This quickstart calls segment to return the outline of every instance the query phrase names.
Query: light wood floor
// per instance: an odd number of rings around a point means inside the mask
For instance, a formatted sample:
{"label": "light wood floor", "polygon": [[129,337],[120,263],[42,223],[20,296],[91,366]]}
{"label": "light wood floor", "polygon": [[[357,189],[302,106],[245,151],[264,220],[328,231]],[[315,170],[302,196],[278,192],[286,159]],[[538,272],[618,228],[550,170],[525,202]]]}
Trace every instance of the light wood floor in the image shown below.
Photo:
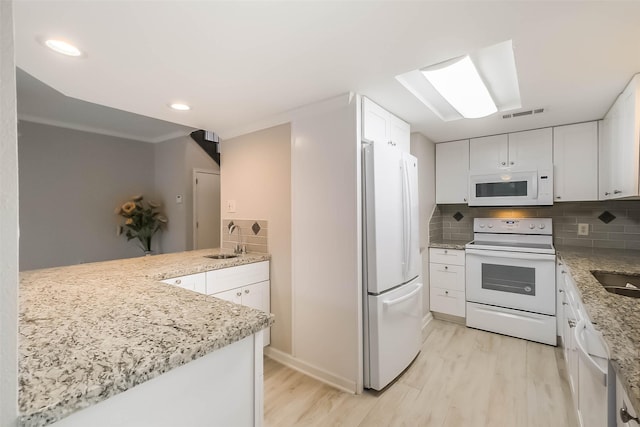
{"label": "light wood floor", "polygon": [[366,391],[361,396],[344,393],[265,357],[265,427],[310,426],[370,426],[497,427],[577,427],[560,349],[544,345],[467,328],[460,325],[433,320],[421,352],[415,361],[396,382],[380,393]]}

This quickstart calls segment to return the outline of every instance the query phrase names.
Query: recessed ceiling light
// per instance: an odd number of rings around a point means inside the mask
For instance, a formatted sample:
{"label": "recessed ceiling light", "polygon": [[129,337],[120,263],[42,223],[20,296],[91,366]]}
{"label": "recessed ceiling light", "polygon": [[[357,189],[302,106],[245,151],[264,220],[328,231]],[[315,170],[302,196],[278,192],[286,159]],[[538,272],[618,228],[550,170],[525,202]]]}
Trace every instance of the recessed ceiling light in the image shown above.
{"label": "recessed ceiling light", "polygon": [[178,111],[187,111],[191,109],[191,108],[189,105],[181,103],[174,103],[170,104],[170,108],[171,108]]}
{"label": "recessed ceiling light", "polygon": [[49,39],[45,41],[45,45],[54,51],[67,56],[77,57],[82,55],[82,51],[76,47],[69,43],[61,40],[53,39]]}

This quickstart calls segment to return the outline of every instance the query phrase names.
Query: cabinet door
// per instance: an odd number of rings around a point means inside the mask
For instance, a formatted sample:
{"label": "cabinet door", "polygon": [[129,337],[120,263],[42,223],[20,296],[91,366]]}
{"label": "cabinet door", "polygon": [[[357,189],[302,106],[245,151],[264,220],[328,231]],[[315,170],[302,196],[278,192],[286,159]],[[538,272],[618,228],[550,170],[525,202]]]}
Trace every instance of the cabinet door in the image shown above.
{"label": "cabinet door", "polygon": [[405,152],[410,153],[410,125],[402,120],[391,114],[389,115],[390,121],[390,135],[389,140],[396,145],[396,147],[400,149]]}
{"label": "cabinet door", "polygon": [[527,170],[550,169],[553,164],[552,156],[553,151],[552,142],[552,128],[543,128],[534,130],[512,133],[508,134],[509,166],[518,170]]}
{"label": "cabinet door", "polygon": [[614,124],[613,157],[613,198],[634,196],[638,194],[638,161],[639,159],[637,130],[636,125],[637,120],[636,115],[636,94],[635,85],[631,83],[620,96],[616,102],[618,106],[614,113],[613,124]]}
{"label": "cabinet door", "polygon": [[362,136],[364,140],[376,143],[389,143],[391,133],[390,126],[390,114],[384,109],[367,98],[363,97],[362,100]]}
{"label": "cabinet door", "polygon": [[616,421],[616,427],[636,427],[639,425],[635,421],[631,420],[625,423],[620,415],[620,410],[624,408],[632,418],[638,416],[630,402],[630,400],[619,378],[616,378],[616,405],[615,409]]}
{"label": "cabinet door", "polygon": [[468,198],[469,178],[469,140],[462,140],[446,143],[436,144],[436,203],[440,204],[463,203],[467,203]]}
{"label": "cabinet door", "polygon": [[469,169],[475,173],[493,172],[508,167],[508,134],[498,135],[471,139],[469,143]]}
{"label": "cabinet door", "polygon": [[242,288],[238,288],[230,290],[213,294],[214,297],[218,298],[238,304],[242,304],[242,299],[243,295]]}
{"label": "cabinet door", "polygon": [[[270,313],[270,281],[265,281],[242,288],[242,300],[240,304]],[[264,331],[263,338],[263,343],[265,347],[270,344],[270,327]]]}
{"label": "cabinet door", "polygon": [[585,201],[598,200],[598,126],[597,122],[584,123],[557,127],[553,128],[554,191],[554,199],[559,202],[570,201]]}
{"label": "cabinet door", "polygon": [[600,123],[599,128],[599,148],[598,152],[599,156],[598,179],[598,185],[599,189],[598,196],[598,200],[603,200],[610,199],[612,195],[611,185],[612,187],[612,170],[613,166],[611,153],[612,151],[613,130],[612,115],[611,109]]}

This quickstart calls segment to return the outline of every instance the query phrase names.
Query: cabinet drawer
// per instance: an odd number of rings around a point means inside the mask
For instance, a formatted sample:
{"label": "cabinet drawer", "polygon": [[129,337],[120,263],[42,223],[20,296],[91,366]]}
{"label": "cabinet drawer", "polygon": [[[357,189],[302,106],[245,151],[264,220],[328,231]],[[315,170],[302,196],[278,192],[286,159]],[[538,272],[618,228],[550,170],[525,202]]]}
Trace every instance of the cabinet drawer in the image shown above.
{"label": "cabinet drawer", "polygon": [[185,289],[195,291],[201,293],[205,293],[205,284],[206,278],[205,273],[200,273],[168,279],[163,280],[162,282]]}
{"label": "cabinet drawer", "polygon": [[430,291],[430,310],[440,313],[463,317],[465,316],[465,293],[462,291],[455,291],[432,287]]}
{"label": "cabinet drawer", "polygon": [[235,267],[226,268],[210,271],[206,273],[206,292],[208,295],[248,285],[255,283],[269,280],[269,261],[247,264]]}
{"label": "cabinet drawer", "polygon": [[435,248],[430,248],[430,262],[435,263],[448,264],[464,266],[465,264],[465,250],[458,250]]}
{"label": "cabinet drawer", "polygon": [[465,266],[444,264],[430,263],[430,287],[443,288],[458,291],[465,291]]}

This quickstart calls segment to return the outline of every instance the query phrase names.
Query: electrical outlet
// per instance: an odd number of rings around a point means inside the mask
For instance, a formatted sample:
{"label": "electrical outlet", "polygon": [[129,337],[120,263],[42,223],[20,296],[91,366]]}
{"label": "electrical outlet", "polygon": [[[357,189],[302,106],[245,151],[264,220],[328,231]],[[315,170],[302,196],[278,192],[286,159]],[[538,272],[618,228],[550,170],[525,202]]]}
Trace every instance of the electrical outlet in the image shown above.
{"label": "electrical outlet", "polygon": [[578,226],[578,236],[588,236],[589,234],[589,224],[585,223],[579,223]]}

